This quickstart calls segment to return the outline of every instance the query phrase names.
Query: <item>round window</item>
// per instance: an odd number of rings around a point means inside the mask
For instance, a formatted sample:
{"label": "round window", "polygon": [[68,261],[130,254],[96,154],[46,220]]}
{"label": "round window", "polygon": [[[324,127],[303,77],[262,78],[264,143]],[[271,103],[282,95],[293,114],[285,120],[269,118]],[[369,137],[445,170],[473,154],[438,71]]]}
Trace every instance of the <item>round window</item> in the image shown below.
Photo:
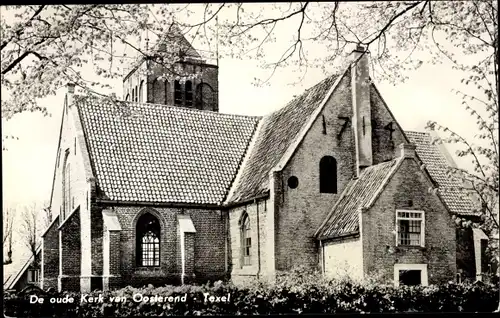
{"label": "round window", "polygon": [[288,186],[292,189],[294,189],[298,187],[298,178],[294,176],[292,176],[288,178]]}

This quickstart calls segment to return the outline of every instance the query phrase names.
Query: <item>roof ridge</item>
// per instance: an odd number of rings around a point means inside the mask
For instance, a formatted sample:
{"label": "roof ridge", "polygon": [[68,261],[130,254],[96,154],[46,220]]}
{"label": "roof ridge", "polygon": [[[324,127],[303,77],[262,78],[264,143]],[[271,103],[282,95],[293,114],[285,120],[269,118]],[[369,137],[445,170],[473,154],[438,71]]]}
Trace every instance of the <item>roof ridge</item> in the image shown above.
{"label": "roof ridge", "polygon": [[[214,114],[214,116],[230,116],[243,118],[256,119],[256,118],[260,119],[265,116],[249,115],[238,114],[226,113],[216,112],[208,110],[202,110],[194,108],[189,108],[180,106],[165,104],[152,103],[138,102],[127,101],[121,100],[116,101],[122,104],[141,106],[146,106],[165,107],[171,109],[175,109],[181,111],[194,112],[198,112],[208,114]],[[105,97],[94,96],[88,96],[80,95],[80,96],[110,101],[110,99]],[[77,100],[81,103],[85,98]]]}

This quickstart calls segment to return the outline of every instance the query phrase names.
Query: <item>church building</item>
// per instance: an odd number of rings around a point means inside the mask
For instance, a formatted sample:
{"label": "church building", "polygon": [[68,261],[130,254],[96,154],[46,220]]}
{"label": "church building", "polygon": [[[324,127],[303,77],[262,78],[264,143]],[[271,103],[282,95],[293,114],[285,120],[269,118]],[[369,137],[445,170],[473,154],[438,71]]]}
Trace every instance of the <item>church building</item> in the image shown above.
{"label": "church building", "polygon": [[[426,285],[454,280],[462,269],[457,256],[457,231],[451,215],[474,216],[472,204],[452,191],[444,172],[449,162],[427,133],[403,131],[369,77],[369,53],[360,47],[352,53],[350,65],[342,72],[326,78],[276,111],[264,116],[245,116],[219,113],[218,66],[208,64],[180,33],[173,31],[159,47],[158,55],[169,50],[169,41],[174,41],[180,49],[174,64],[176,76],[150,58],[142,60],[123,80],[124,101],[96,96],[77,96],[70,84],[64,105],[50,206],[56,218],[43,235],[42,256],[42,288],[82,291],[114,289],[132,285],[193,283],[229,279],[237,283],[251,279],[275,280],[279,275],[299,266],[319,269],[327,276],[348,275],[353,278],[377,277],[383,283]],[[471,262],[478,261],[474,249]]]}

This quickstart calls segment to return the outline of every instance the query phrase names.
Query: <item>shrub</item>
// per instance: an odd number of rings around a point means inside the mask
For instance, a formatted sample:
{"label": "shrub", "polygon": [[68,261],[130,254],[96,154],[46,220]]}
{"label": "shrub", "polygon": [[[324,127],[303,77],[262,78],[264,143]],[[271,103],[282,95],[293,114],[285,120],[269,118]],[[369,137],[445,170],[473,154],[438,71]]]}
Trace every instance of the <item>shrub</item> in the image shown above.
{"label": "shrub", "polygon": [[[259,282],[242,287],[237,287],[230,283],[216,282],[212,285],[195,286],[191,285],[135,288],[130,286],[110,292],[93,291],[90,295],[97,297],[101,294],[105,301],[101,303],[80,303],[80,293],[60,293],[46,294],[44,304],[29,304],[29,296],[21,294],[4,293],[5,316],[26,317],[41,316],[64,317],[87,317],[106,316],[110,317],[174,315],[216,315],[233,314],[240,315],[298,313],[370,313],[403,312],[491,312],[496,309],[498,302],[498,286],[480,283],[472,284],[457,284],[451,283],[438,286],[404,286],[398,287],[369,284],[362,285],[348,280],[328,280],[311,273],[293,273],[288,277],[284,277],[275,284],[270,285]],[[144,296],[185,297],[186,302],[133,302],[132,297],[139,293]],[[52,304],[48,301],[49,297],[66,297],[74,297],[75,303]],[[205,302],[205,293],[220,297],[230,294],[229,302]],[[111,302],[111,297],[126,297],[126,302]]]}

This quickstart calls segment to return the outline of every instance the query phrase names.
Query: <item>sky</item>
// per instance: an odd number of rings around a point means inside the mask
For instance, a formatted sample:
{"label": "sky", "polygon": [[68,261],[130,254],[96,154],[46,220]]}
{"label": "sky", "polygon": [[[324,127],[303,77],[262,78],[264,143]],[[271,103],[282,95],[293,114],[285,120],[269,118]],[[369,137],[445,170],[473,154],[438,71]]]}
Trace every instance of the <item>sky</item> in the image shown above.
{"label": "sky", "polygon": [[[50,115],[46,117],[39,113],[22,113],[7,121],[2,118],[2,135],[13,136],[19,139],[7,139],[5,145],[8,149],[2,153],[3,203],[8,205],[25,204],[35,201],[40,203],[49,202],[57,148],[65,88],[60,88],[56,96],[50,96],[41,100],[40,104],[47,107]],[[466,136],[473,136],[476,132],[471,123],[470,116],[461,106],[461,98],[451,91],[460,84],[461,75],[451,69],[451,64],[444,63],[435,65],[425,64],[417,70],[409,72],[407,81],[396,85],[375,79],[375,83],[396,119],[404,130],[423,131],[428,120],[434,120]],[[320,70],[310,70],[301,82],[291,86],[292,69],[278,70],[268,85],[260,87],[253,85],[254,78],[266,78],[269,72],[258,67],[260,62],[250,59],[237,59],[225,57],[219,60],[219,108],[222,113],[250,115],[265,115],[284,106],[292,98],[323,79],[325,75]],[[113,92],[122,97],[122,79],[115,79]],[[279,52],[269,49],[264,57],[272,61]],[[469,169],[470,164],[455,157],[459,165]],[[288,33],[286,24],[278,32]],[[92,76],[90,67],[86,74]],[[276,46],[281,45],[278,39]]]}

